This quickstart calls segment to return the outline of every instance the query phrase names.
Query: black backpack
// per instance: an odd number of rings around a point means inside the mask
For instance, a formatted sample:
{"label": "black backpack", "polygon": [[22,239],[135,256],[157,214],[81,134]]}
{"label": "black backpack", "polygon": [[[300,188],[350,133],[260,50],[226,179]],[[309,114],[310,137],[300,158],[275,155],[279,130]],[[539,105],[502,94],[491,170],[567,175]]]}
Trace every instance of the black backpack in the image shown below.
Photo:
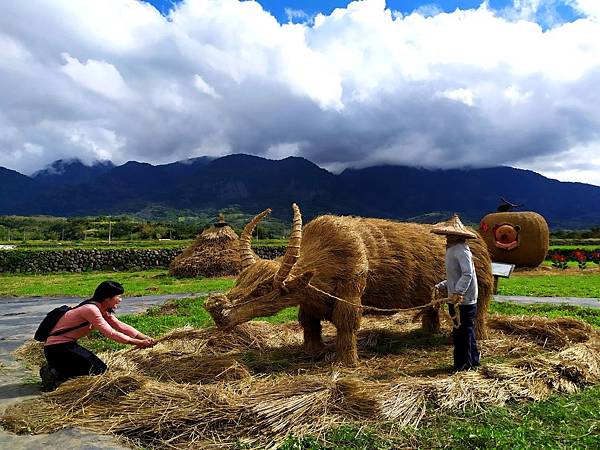
{"label": "black backpack", "polygon": [[90,303],[90,300],[87,300],[74,307],[63,305],[50,311],[42,321],[39,326],[34,335],[34,339],[37,341],[44,342],[51,336],[55,336],[64,334],[90,324],[87,321],[73,327],[60,330],[51,333],[52,330],[65,313],[71,310]]}

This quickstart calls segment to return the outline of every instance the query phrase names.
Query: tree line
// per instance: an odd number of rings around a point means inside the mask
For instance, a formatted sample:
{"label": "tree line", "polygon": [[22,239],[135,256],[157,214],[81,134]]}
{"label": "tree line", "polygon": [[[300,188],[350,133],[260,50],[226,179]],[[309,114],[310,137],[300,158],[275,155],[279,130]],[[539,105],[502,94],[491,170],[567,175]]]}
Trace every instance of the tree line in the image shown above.
{"label": "tree line", "polygon": [[[166,219],[147,219],[126,215],[82,217],[20,216],[0,216],[0,241],[5,242],[30,241],[75,241],[98,240],[142,240],[163,239],[182,240],[195,238],[197,235],[217,221],[216,217],[207,214],[200,216],[185,216]],[[287,236],[289,232],[289,225],[275,219],[267,219],[260,223],[257,231],[261,239],[276,239]],[[232,227],[239,234],[251,216],[236,211],[235,214],[226,215],[225,219]]]}

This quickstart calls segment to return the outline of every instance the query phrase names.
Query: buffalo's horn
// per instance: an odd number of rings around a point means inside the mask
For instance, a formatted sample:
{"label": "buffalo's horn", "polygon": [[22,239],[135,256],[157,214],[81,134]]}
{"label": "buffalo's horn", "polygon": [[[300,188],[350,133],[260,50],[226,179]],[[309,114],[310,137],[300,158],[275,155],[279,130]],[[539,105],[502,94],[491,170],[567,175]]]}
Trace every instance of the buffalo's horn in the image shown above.
{"label": "buffalo's horn", "polygon": [[252,265],[256,262],[254,253],[251,248],[251,244],[252,234],[258,222],[271,212],[270,208],[267,209],[255,216],[245,227],[240,237],[239,244],[240,250],[241,268],[243,270]]}
{"label": "buffalo's horn", "polygon": [[289,239],[287,249],[282,261],[281,265],[274,279],[274,287],[277,288],[282,286],[299,257],[302,237],[302,219],[299,207],[294,203],[292,206],[294,214],[292,229]]}

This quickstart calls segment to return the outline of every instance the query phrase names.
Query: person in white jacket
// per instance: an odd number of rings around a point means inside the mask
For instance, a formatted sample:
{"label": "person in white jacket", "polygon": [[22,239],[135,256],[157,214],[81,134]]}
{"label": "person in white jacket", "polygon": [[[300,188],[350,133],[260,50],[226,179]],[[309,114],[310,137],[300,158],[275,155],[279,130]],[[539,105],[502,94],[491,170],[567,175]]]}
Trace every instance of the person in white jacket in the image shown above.
{"label": "person in white jacket", "polygon": [[446,236],[446,252],[445,256],[446,278],[435,286],[439,289],[446,289],[452,301],[449,305],[450,315],[454,317],[458,307],[461,326],[453,328],[454,356],[454,371],[468,370],[480,365],[480,355],[477,345],[475,333],[475,322],[477,310],[478,287],[476,274],[472,254],[466,239],[476,239],[476,234],[465,228],[456,213],[451,219],[445,222],[435,225],[431,232]]}

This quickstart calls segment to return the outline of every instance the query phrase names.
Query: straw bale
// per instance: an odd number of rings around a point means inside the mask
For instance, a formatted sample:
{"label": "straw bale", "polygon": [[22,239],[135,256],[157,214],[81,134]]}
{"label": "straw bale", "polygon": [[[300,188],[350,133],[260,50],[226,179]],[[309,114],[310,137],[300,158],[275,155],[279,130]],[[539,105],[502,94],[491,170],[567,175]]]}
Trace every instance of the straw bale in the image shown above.
{"label": "straw bale", "polygon": [[119,373],[135,373],[139,371],[138,366],[131,357],[130,353],[138,351],[138,348],[133,348],[135,349],[121,350],[114,352],[109,351],[99,353],[98,357],[108,366],[111,371]]}
{"label": "straw bale", "polygon": [[584,343],[577,344],[567,348],[556,355],[557,365],[563,375],[579,385],[588,385],[597,382],[600,378],[600,339],[596,338]]}
{"label": "straw bale", "polygon": [[217,227],[213,226],[197,236],[193,243],[171,262],[169,270],[170,274],[179,277],[218,277],[238,274],[241,268],[238,237],[234,230],[228,226]]}
{"label": "straw bale", "polygon": [[[542,263],[546,256],[549,245],[549,229],[544,217],[537,213],[529,211],[517,211],[513,212],[499,212],[486,215],[481,221],[479,232],[483,237],[488,247],[493,261],[508,263],[521,267],[536,267]],[[514,227],[519,227],[518,238],[519,245],[511,250],[496,247],[496,238],[494,234],[494,226],[508,224]]]}
{"label": "straw bale", "polygon": [[179,341],[183,340],[190,341],[195,341],[194,345],[198,346],[196,352],[201,353],[219,354],[233,350],[248,349],[261,350],[266,346],[262,337],[265,333],[274,334],[270,331],[273,326],[266,322],[250,322],[241,325],[231,330],[224,330],[214,327],[210,327],[201,329],[185,328],[176,329],[162,337],[159,342],[173,347],[177,347],[179,343],[170,343],[169,341]]}
{"label": "straw bale", "polygon": [[426,393],[423,389],[419,389],[417,385],[407,383],[393,386],[384,396],[381,402],[382,414],[386,419],[393,420],[401,426],[406,426],[417,427],[424,416],[426,412],[426,401],[427,397]]}
{"label": "straw bale", "polygon": [[251,424],[248,430],[250,436],[264,434],[283,436],[289,433],[303,434],[310,430],[310,432],[318,432],[320,427],[324,425],[321,419],[326,417],[331,407],[331,401],[335,394],[335,378],[321,378],[309,376],[299,376],[297,377],[280,377],[264,381],[249,397],[244,398],[245,410],[245,416]]}

